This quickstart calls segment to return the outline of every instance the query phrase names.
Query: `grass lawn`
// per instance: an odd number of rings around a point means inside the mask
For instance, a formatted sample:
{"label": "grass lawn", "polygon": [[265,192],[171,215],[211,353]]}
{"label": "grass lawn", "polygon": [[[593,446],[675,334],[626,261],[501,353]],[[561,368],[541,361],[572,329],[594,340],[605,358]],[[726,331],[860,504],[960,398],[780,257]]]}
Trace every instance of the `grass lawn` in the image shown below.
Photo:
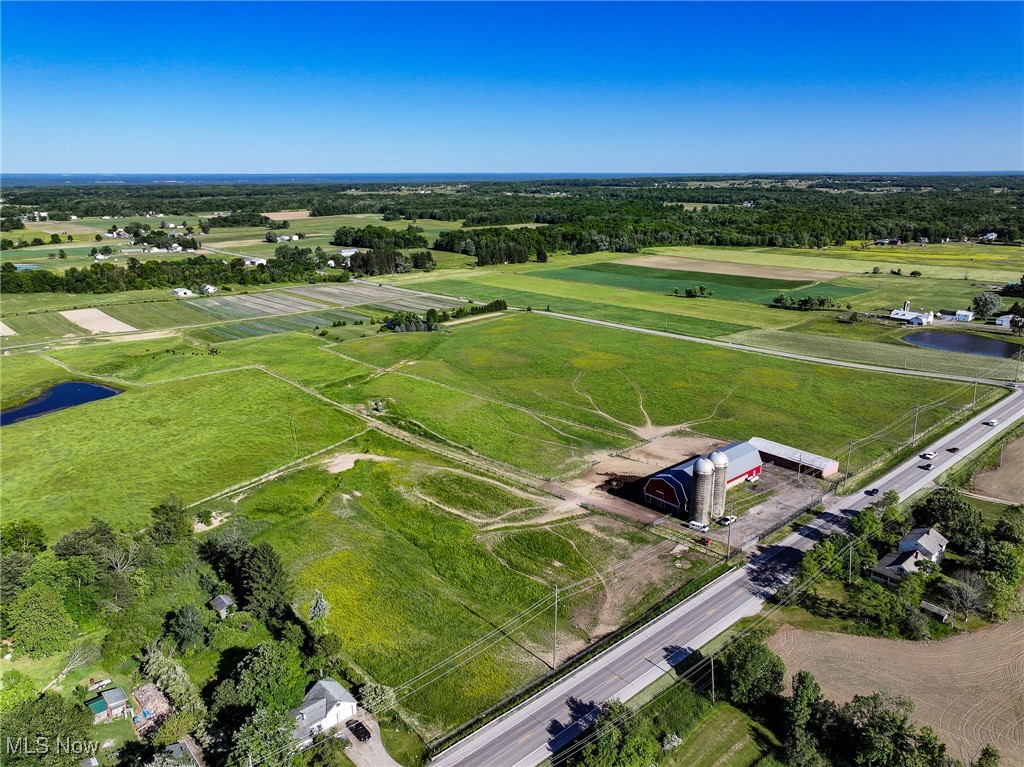
{"label": "grass lawn", "polygon": [[[970,388],[935,380],[894,379],[888,375],[799,362],[522,313],[485,323],[453,327],[451,337],[438,334],[389,334],[345,343],[344,353],[369,364],[389,369],[401,360],[406,363],[351,389],[330,394],[348,399],[390,398],[389,412],[421,422],[446,438],[534,471],[558,471],[549,458],[570,449],[580,456],[605,442],[644,426],[648,418],[658,426],[689,424],[697,431],[725,439],[746,439],[755,434],[827,456],[839,452],[848,441],[870,435],[923,403],[950,396],[949,403],[922,411],[926,428],[971,400]],[[854,462],[871,462],[886,451],[888,444],[875,442],[855,451]],[[910,438],[913,418],[888,435],[887,440]],[[508,414],[491,400],[525,408]],[[529,423],[528,440],[516,446],[523,433]]]}
{"label": "grass lawn", "polygon": [[426,475],[420,479],[420,487],[423,494],[447,508],[463,512],[474,517],[492,518],[501,516],[516,510],[528,509],[537,506],[537,500],[513,493],[500,484],[449,471],[441,470]]}
{"label": "grass lawn", "polygon": [[662,763],[666,767],[751,767],[779,746],[777,738],[765,727],[729,704],[721,703],[714,707],[709,715],[684,739],[683,743],[671,751]]}
{"label": "grass lawn", "polygon": [[147,387],[129,387],[123,394],[4,427],[2,454],[4,469],[4,512],[7,519],[32,517],[40,522],[52,538],[96,515],[123,529],[137,528],[147,523],[150,508],[171,492],[191,502],[353,435],[361,428],[355,419],[261,371],[246,370]]}

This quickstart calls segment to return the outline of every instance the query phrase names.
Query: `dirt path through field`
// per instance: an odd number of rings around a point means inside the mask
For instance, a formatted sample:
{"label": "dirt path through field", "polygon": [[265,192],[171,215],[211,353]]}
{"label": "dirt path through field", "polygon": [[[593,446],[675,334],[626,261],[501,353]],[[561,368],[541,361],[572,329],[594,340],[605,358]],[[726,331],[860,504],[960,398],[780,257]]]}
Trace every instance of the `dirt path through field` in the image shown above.
{"label": "dirt path through field", "polygon": [[726,274],[778,279],[824,281],[849,276],[846,272],[775,266],[756,265],[723,261],[710,261],[671,256],[646,256],[615,261],[622,264],[652,268],[720,274]]}
{"label": "dirt path through field", "polygon": [[949,748],[952,755],[969,762],[985,743],[992,742],[1002,753],[1003,764],[1024,765],[1024,616],[1018,615],[1009,622],[971,634],[935,642],[910,642],[783,628],[768,643],[784,659],[789,673],[807,669],[817,678],[826,697],[843,703],[855,696],[885,690],[911,698],[916,706],[915,721],[932,727]]}

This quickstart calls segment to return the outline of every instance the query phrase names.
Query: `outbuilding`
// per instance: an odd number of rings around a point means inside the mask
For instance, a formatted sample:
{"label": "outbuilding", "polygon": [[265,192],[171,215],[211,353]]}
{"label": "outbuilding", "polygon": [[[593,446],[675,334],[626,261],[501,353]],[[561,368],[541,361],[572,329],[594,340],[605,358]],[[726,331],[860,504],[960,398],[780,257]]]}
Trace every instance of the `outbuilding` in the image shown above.
{"label": "outbuilding", "polygon": [[200,287],[200,292],[204,294],[209,295],[213,294],[217,292],[217,288],[213,285],[209,284],[205,284]]}
{"label": "outbuilding", "polygon": [[838,461],[790,446],[758,437],[751,437],[749,443],[757,449],[762,461],[769,462],[781,467],[798,471],[802,473],[826,478],[838,473],[840,467]]}
{"label": "outbuilding", "polygon": [[210,602],[211,607],[216,611],[223,621],[227,616],[236,605],[235,601],[228,595],[222,594],[214,597]]}
{"label": "outbuilding", "polygon": [[95,724],[121,717],[127,717],[131,709],[127,696],[122,688],[116,687],[104,691],[94,698],[86,701],[85,704],[93,714]]}
{"label": "outbuilding", "polygon": [[726,488],[731,487],[750,478],[760,476],[762,463],[757,449],[747,442],[735,442],[706,455],[691,458],[650,477],[644,485],[644,499],[652,507],[680,512],[687,510],[693,511],[691,505],[697,494],[697,482],[695,476],[700,468],[713,473],[716,465],[711,457],[723,456],[728,460],[725,464]]}
{"label": "outbuilding", "polygon": [[1011,328],[1014,315],[1012,314],[1008,314],[998,317],[995,321],[995,325],[1006,328]]}
{"label": "outbuilding", "polygon": [[172,294],[176,297],[190,297],[194,295],[192,291],[188,289],[184,288],[176,288],[172,290]]}
{"label": "outbuilding", "polygon": [[954,316],[954,320],[961,322],[972,322],[975,316],[973,311],[965,309],[957,310]]}

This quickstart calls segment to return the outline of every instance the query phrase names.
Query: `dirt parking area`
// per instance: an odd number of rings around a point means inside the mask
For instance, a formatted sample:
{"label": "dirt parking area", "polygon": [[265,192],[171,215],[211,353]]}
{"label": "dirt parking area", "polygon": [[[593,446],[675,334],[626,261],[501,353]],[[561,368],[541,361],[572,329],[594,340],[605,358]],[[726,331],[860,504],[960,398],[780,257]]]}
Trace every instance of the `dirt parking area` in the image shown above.
{"label": "dirt parking area", "polygon": [[647,256],[620,260],[616,262],[636,266],[675,270],[737,275],[756,277],[805,281],[825,281],[849,275],[842,272],[749,264],[691,259],[672,256]]}
{"label": "dirt parking area", "polygon": [[402,767],[400,763],[391,757],[384,747],[381,739],[379,726],[375,719],[365,711],[360,710],[357,717],[367,728],[371,734],[371,739],[361,743],[342,725],[342,734],[351,744],[346,750],[346,755],[358,767]]}
{"label": "dirt parking area", "polygon": [[952,756],[970,762],[987,742],[1000,749],[1003,765],[1024,765],[1024,616],[1019,615],[1009,623],[939,642],[909,642],[784,628],[771,638],[768,645],[785,661],[789,675],[803,669],[815,675],[826,697],[839,702],[877,691],[887,691],[910,698],[916,705],[914,718],[919,724],[931,726],[947,745]]}
{"label": "dirt parking area", "polygon": [[1002,462],[999,468],[982,469],[973,479],[973,488],[979,493],[988,497],[1001,499],[1009,503],[1021,503],[1024,495],[1024,436],[1005,446],[1002,453]]}

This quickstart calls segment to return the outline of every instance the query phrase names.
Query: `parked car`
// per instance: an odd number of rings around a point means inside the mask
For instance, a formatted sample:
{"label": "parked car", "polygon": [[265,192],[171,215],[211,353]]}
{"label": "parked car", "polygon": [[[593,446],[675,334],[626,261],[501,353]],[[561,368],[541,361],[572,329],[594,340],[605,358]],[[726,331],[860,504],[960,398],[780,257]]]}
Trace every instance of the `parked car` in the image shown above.
{"label": "parked car", "polygon": [[705,533],[709,532],[709,525],[707,524],[696,521],[691,521],[687,523],[689,528],[696,531]]}
{"label": "parked car", "polygon": [[728,515],[719,519],[718,522],[723,526],[728,526],[734,523],[738,518],[734,515]]}
{"label": "parked car", "polygon": [[936,457],[936,453],[931,451],[928,452],[924,453],[920,456],[920,457],[927,460],[933,459]]}
{"label": "parked car", "polygon": [[878,488],[873,488],[866,491],[865,492],[866,495],[870,496],[874,496],[878,495],[880,491],[879,490]]}
{"label": "parked car", "polygon": [[346,722],[346,726],[360,742],[365,742],[371,739],[372,735],[366,726],[358,720],[354,719],[351,719]]}
{"label": "parked car", "polygon": [[956,454],[955,453],[959,452],[959,448],[957,447],[951,447],[947,449],[947,452]]}
{"label": "parked car", "polygon": [[925,463],[921,468],[925,470],[931,470],[935,467],[933,463]]}
{"label": "parked car", "polygon": [[996,426],[1000,423],[998,419],[993,419],[984,422],[984,425],[991,426]]}

